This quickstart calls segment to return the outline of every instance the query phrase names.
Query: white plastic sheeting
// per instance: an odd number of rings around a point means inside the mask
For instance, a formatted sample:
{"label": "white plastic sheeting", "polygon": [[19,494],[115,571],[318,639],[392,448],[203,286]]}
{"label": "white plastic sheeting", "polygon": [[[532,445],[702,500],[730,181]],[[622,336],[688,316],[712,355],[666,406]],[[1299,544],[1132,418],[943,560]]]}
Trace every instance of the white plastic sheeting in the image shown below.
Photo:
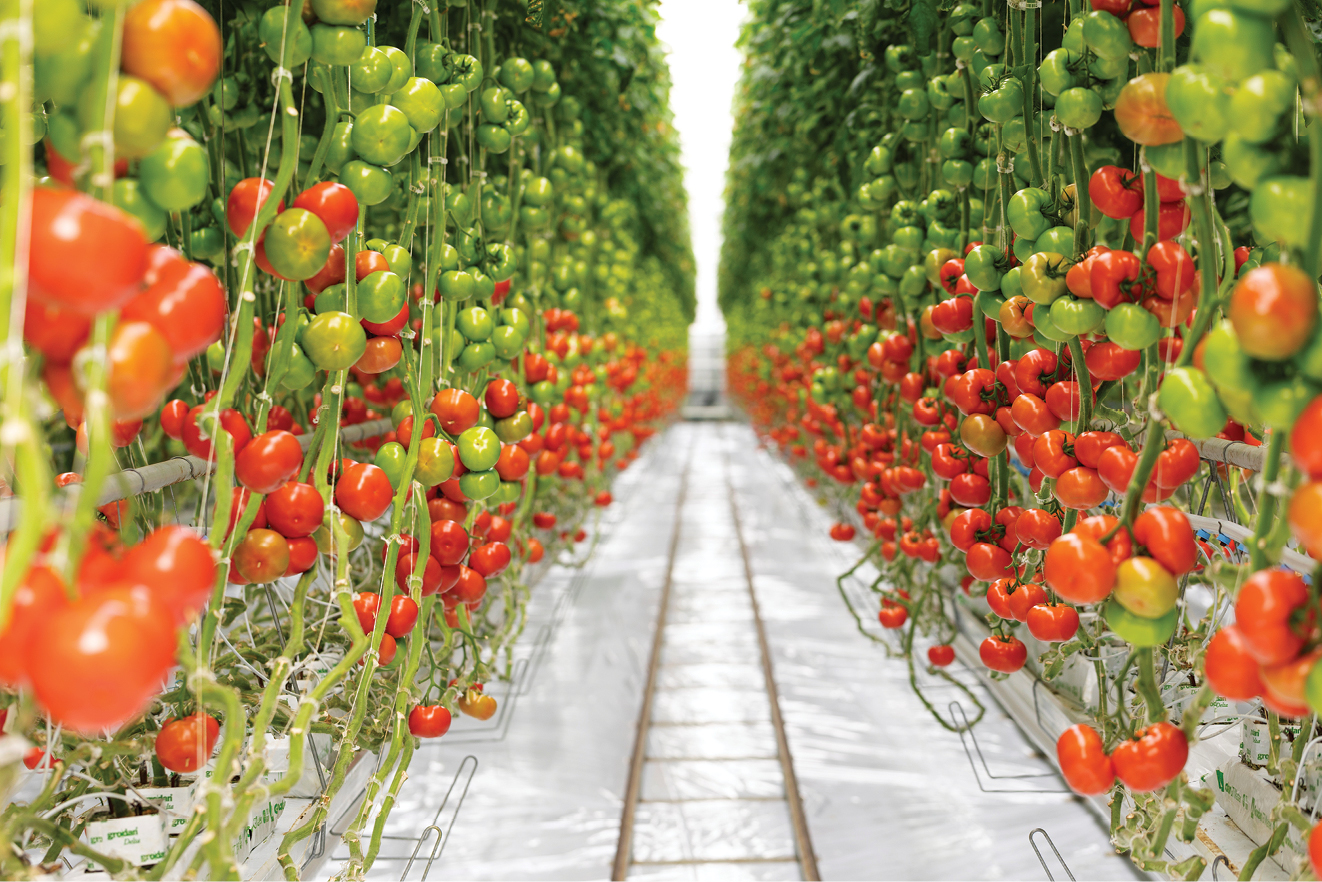
{"label": "white plastic sheeting", "polygon": [[[418,838],[434,821],[446,830],[458,797],[455,792],[439,818],[436,813],[465,755],[481,762],[439,859],[428,870],[432,879],[600,879],[609,878],[682,472],[690,461],[690,504],[685,505],[665,647],[634,840],[632,876],[642,879],[799,879],[756,644],[739,546],[733,538],[728,486],[734,486],[795,769],[817,860],[823,879],[1045,879],[1027,837],[1036,826],[1046,828],[1077,879],[1141,879],[1127,859],[1113,854],[1100,821],[1078,800],[1061,790],[1055,776],[993,780],[975,774],[958,736],[939,726],[910,689],[907,667],[858,633],[833,584],[853,549],[825,538],[829,519],[741,425],[707,423],[676,425],[620,481],[604,539],[583,571],[556,568],[536,589],[528,628],[517,650],[522,675],[490,724],[461,718],[446,737],[421,748],[391,820],[372,878],[400,879]],[[989,711],[975,733],[992,775],[1045,775],[1051,769],[980,687],[973,688]],[[929,701],[942,710],[962,693],[920,673]],[[422,879],[436,837],[430,833],[406,878]],[[964,683],[976,682],[970,670],[955,671]]]}

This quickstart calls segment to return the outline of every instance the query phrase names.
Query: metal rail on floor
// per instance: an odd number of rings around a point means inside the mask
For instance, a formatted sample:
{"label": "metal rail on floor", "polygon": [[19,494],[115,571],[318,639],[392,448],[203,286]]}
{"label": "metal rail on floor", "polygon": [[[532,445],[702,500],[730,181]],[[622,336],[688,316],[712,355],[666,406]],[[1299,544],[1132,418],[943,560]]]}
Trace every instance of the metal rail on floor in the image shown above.
{"label": "metal rail on floor", "polygon": [[821,880],[792,761],[779,703],[778,691],[772,666],[770,649],[758,602],[750,556],[745,539],[734,486],[727,462],[726,476],[730,506],[751,602],[758,640],[760,658],[769,700],[772,722],[778,749],[778,756],[785,783],[786,796],[797,853],[804,880]]}
{"label": "metal rail on floor", "polygon": [[681,477],[665,575],[660,598],[656,629],[652,646],[641,708],[624,799],[617,849],[612,867],[612,881],[621,882],[626,878],[630,862],[634,828],[646,756],[647,740],[653,708],[659,664],[672,585],[672,577],[679,543],[683,509],[686,498],[694,445],[691,441]]}

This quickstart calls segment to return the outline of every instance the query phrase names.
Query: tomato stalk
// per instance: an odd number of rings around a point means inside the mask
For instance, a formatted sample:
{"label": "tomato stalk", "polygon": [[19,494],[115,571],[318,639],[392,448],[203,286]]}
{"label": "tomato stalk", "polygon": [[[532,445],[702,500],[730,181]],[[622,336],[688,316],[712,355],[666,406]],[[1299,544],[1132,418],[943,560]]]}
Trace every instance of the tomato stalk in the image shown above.
{"label": "tomato stalk", "polygon": [[1133,521],[1137,514],[1157,459],[1164,447],[1164,433],[1161,420],[1151,416],[1141,455],[1127,486],[1119,520],[1121,527],[1127,528]]}
{"label": "tomato stalk", "polygon": [[1174,7],[1173,0],[1160,0],[1159,34],[1160,46],[1160,53],[1158,69],[1163,72],[1169,72],[1175,65],[1175,42]]}
{"label": "tomato stalk", "polygon": [[1252,539],[1249,545],[1249,563],[1251,570],[1259,570],[1267,565],[1267,543],[1266,538],[1271,531],[1275,516],[1276,504],[1276,493],[1273,486],[1278,479],[1281,457],[1288,432],[1273,430],[1269,434],[1263,468],[1259,479],[1261,483],[1257,498],[1257,511]]}
{"label": "tomato stalk", "polygon": [[1139,647],[1135,652],[1138,670],[1137,690],[1147,709],[1147,722],[1152,723],[1164,721],[1167,717],[1166,709],[1162,701],[1155,673],[1154,647]]}
{"label": "tomato stalk", "polygon": [[1078,215],[1075,226],[1075,255],[1080,256],[1087,252],[1090,246],[1090,228],[1089,223],[1091,210],[1090,197],[1088,191],[1088,172],[1083,153],[1082,142],[1082,133],[1070,134],[1067,130],[1066,135],[1070,150],[1071,163],[1075,186],[1075,198]]}
{"label": "tomato stalk", "polygon": [[[1304,100],[1303,108],[1308,121],[1307,127],[1310,150],[1310,177],[1312,181],[1314,196],[1311,204],[1315,207],[1322,203],[1322,70],[1316,54],[1316,43],[1296,1],[1278,20],[1285,40],[1299,69],[1300,86]],[[1314,209],[1311,215],[1307,240],[1301,255],[1303,267],[1310,277],[1316,278],[1322,265],[1319,254],[1322,250],[1322,213]]]}
{"label": "tomato stalk", "polygon": [[[1192,207],[1197,234],[1201,267],[1199,300],[1192,328],[1184,338],[1184,343],[1176,363],[1177,367],[1190,364],[1196,347],[1215,316],[1218,295],[1217,262],[1217,244],[1212,220],[1208,176],[1201,168],[1200,160],[1206,158],[1202,147],[1192,138],[1184,138],[1184,150],[1187,176],[1194,184],[1189,184],[1188,199]],[[1171,0],[1163,0],[1163,13]]]}
{"label": "tomato stalk", "polygon": [[[1024,11],[1023,33],[1020,39],[1021,54],[1018,60],[1024,71],[1023,94],[1023,117],[1026,132],[1027,148],[1032,174],[1029,186],[1040,187],[1044,180],[1042,164],[1038,147],[1038,135],[1033,110],[1037,71],[1036,62],[1037,49],[1036,44],[1036,29],[1037,7],[1030,3]],[[1018,16],[1011,13],[1011,19],[1018,24]]]}
{"label": "tomato stalk", "polygon": [[1072,336],[1067,340],[1076,381],[1079,387],[1079,396],[1080,400],[1079,413],[1074,432],[1076,436],[1088,430],[1092,416],[1093,393],[1090,374],[1080,340],[1077,336]]}

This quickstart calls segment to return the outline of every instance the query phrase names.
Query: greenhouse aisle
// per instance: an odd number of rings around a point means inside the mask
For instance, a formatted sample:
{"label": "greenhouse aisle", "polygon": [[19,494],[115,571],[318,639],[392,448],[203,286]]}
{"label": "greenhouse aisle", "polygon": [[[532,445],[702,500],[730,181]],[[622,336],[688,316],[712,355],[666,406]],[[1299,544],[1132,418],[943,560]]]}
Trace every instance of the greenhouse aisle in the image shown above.
{"label": "greenhouse aisle", "polygon": [[[620,479],[601,542],[583,568],[556,567],[537,587],[509,686],[492,684],[502,708],[487,724],[461,717],[446,737],[424,745],[389,822],[372,878],[609,879],[616,856],[662,595],[670,593],[627,852],[630,879],[801,879],[805,869],[792,812],[800,804],[805,822],[799,829],[824,879],[923,878],[1045,878],[1027,835],[1045,827],[1076,878],[1136,879],[1130,861],[1114,854],[1096,817],[1053,776],[995,780],[976,774],[958,736],[938,724],[911,690],[906,666],[860,635],[834,587],[834,575],[850,566],[847,549],[825,538],[829,519],[744,425],[684,422],[672,428]],[[1050,769],[983,690],[971,689],[988,711],[975,733],[990,770],[997,775],[1042,775]],[[975,705],[954,687],[919,674],[927,698],[946,715],[955,698],[971,716]],[[775,695],[767,688],[750,583],[765,632]],[[772,701],[782,714],[787,755],[777,744]],[[331,874],[344,855],[339,848],[322,872]],[[956,675],[970,685],[976,678],[956,663]],[[792,760],[788,787],[783,759]]]}

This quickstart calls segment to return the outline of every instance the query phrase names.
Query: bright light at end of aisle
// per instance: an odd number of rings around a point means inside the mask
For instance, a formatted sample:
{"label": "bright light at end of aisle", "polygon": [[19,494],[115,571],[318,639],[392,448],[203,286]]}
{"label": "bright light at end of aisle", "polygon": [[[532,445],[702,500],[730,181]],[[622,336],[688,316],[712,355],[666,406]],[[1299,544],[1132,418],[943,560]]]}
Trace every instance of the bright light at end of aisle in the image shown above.
{"label": "bright light at end of aisle", "polygon": [[657,36],[668,47],[672,82],[671,105],[681,142],[697,272],[697,317],[694,330],[719,330],[725,325],[717,305],[717,271],[720,250],[725,181],[733,122],[731,106],[742,57],[735,45],[746,12],[738,0],[662,0]]}

